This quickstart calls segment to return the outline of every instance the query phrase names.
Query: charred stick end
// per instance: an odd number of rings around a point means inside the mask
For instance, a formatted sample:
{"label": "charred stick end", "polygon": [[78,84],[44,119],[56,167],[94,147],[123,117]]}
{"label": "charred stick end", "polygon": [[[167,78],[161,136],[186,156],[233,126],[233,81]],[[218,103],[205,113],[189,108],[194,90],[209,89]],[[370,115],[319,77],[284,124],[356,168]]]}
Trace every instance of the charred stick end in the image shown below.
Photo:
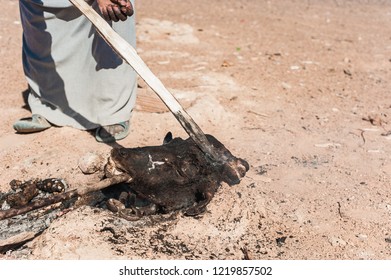
{"label": "charred stick end", "polygon": [[[236,158],[231,155],[228,157],[220,152],[218,148],[211,144],[207,137],[200,128],[184,110],[178,112],[174,114],[180,123],[192,139],[197,145],[204,154],[209,162],[218,169],[222,168],[223,172],[223,178],[226,178],[227,183],[231,185],[238,184],[240,180],[245,174],[249,169],[249,164],[245,161],[241,159],[236,159]],[[223,146],[220,142],[219,144]],[[231,159],[235,158],[235,160]]]}

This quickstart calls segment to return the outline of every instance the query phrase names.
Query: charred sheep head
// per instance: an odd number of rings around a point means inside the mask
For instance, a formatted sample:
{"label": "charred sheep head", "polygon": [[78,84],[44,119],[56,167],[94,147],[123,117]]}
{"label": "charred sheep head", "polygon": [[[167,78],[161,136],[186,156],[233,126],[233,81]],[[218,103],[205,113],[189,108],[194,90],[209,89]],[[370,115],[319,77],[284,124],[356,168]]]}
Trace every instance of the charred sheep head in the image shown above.
{"label": "charred sheep head", "polygon": [[235,157],[217,139],[210,135],[206,135],[208,140],[214,147],[221,158],[221,162],[215,163],[202,152],[191,138],[184,140],[180,138],[171,138],[169,133],[163,145],[135,148],[127,148],[113,149],[105,169],[106,176],[111,177],[118,174],[125,173],[132,177],[132,182],[128,184],[130,189],[139,197],[147,200],[154,204],[157,212],[164,213],[182,209],[186,215],[197,215],[205,211],[206,207],[223,181],[231,185],[239,183],[241,177],[244,177],[249,168],[248,164],[245,160]]}

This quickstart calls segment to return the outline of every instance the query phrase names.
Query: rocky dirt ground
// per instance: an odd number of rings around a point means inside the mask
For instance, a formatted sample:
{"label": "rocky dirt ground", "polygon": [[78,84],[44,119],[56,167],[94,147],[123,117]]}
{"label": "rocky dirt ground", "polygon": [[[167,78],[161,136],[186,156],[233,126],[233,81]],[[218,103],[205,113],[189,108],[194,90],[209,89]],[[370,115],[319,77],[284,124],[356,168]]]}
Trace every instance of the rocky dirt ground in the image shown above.
{"label": "rocky dirt ground", "polygon": [[[137,1],[138,52],[153,71],[173,93],[205,132],[213,135],[227,146],[232,153],[247,160],[252,168],[239,185],[221,187],[203,216],[197,219],[180,215],[146,218],[136,222],[129,222],[114,216],[109,212],[83,205],[58,218],[39,236],[18,250],[6,252],[0,258],[41,259],[239,259],[247,257],[254,259],[391,259],[391,122],[391,2],[384,0],[286,1],[216,0],[183,1],[171,0],[168,4],[161,1]],[[16,135],[11,127],[14,121],[31,113],[24,107],[23,93],[27,88],[21,65],[21,29],[17,1],[0,0],[0,117],[0,191],[8,191],[11,179],[62,177],[72,186],[80,188],[97,178],[83,174],[78,167],[79,158],[90,152],[108,154],[112,146],[97,143],[89,133],[69,128],[53,128],[38,134]],[[126,147],[159,145],[167,131],[172,131],[176,136],[187,137],[177,120],[154,99],[154,93],[140,81],[140,94],[129,137],[117,143]]]}

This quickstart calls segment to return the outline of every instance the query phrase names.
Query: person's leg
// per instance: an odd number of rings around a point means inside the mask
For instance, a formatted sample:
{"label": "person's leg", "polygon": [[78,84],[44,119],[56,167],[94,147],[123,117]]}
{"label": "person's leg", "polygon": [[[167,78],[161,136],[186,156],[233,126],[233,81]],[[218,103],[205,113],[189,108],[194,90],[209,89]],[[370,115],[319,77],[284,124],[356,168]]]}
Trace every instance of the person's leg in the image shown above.
{"label": "person's leg", "polygon": [[[128,105],[128,109],[123,108],[110,116],[105,117],[105,122],[110,124],[104,125],[96,129],[95,135],[97,142],[112,142],[123,139],[129,134],[131,114],[136,101],[137,83],[137,75],[132,69],[131,73],[122,76],[129,78],[130,83],[125,84],[128,88],[119,89],[119,91],[123,92],[123,96],[129,97]],[[135,14],[135,12],[132,17],[128,18],[125,22],[111,22],[112,26],[115,31],[135,48],[136,48]],[[104,40],[99,37],[99,42],[101,50],[94,53],[98,60],[103,62],[105,59],[99,57],[110,50],[104,51],[104,48],[110,48]],[[120,80],[122,79],[121,76],[112,76],[112,80],[119,86],[121,85]],[[117,75],[110,69],[106,69],[108,76]],[[111,105],[103,101],[102,106],[111,106]],[[123,62],[127,67],[132,68],[124,62]],[[134,1],[132,0],[133,8],[134,6]],[[124,121],[117,121],[121,119]],[[104,63],[101,64],[103,67]]]}
{"label": "person's leg", "polygon": [[[23,49],[24,70],[31,89],[29,104],[33,114],[42,116],[52,123],[59,126],[71,126],[81,129],[93,129],[103,127],[98,135],[104,142],[107,137],[120,139],[128,134],[123,132],[129,129],[129,125],[123,123],[129,121],[135,103],[137,86],[136,74],[130,66],[123,62],[121,58],[116,54],[98,34],[86,18],[74,7],[62,8],[50,8],[35,4],[28,1],[21,0],[21,15],[24,32]],[[110,23],[117,32],[131,44],[135,46],[135,23],[134,16],[124,22]]]}

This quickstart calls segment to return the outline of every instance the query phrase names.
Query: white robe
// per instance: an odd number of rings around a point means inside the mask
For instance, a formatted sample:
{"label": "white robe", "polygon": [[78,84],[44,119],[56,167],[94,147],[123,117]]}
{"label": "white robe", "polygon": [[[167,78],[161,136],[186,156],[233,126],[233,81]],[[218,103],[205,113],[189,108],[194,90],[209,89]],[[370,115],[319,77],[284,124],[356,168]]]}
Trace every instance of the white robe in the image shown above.
{"label": "white robe", "polygon": [[[23,62],[24,70],[30,89],[30,94],[28,100],[32,114],[40,114],[53,124],[60,126],[70,126],[80,129],[92,129],[102,126],[129,120],[135,103],[137,86],[136,75],[133,69],[118,56],[97,33],[91,23],[67,0],[20,0],[20,11],[23,30]],[[110,22],[115,31],[135,47],[135,20],[134,15],[123,22]],[[94,2],[93,6],[97,11],[97,6]]]}

